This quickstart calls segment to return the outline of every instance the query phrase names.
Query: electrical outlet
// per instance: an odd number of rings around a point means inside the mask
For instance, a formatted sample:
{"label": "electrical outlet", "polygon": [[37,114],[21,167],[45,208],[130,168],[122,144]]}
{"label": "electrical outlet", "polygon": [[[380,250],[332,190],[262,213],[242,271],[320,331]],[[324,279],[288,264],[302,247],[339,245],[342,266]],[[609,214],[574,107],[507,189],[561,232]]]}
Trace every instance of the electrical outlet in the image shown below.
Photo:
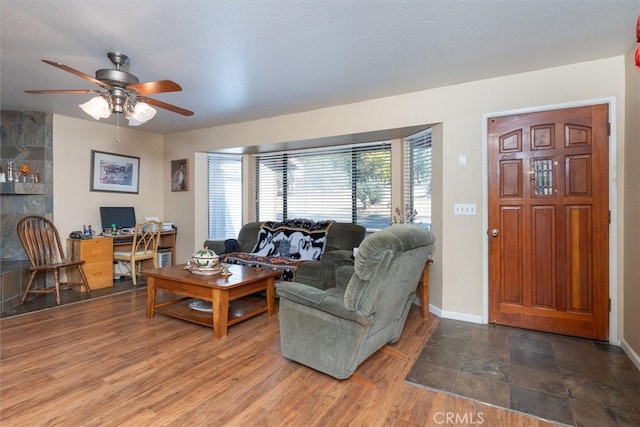
{"label": "electrical outlet", "polygon": [[476,215],[476,205],[474,204],[458,204],[458,203],[454,205],[454,215]]}

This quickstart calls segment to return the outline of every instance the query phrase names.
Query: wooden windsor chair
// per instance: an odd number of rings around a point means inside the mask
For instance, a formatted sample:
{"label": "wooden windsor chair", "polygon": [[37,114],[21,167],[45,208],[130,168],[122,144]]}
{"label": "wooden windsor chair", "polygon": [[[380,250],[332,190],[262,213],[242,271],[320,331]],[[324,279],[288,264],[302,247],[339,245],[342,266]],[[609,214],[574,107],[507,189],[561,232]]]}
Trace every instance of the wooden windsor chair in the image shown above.
{"label": "wooden windsor chair", "polygon": [[[17,233],[29,260],[31,273],[28,283],[21,299],[21,304],[24,303],[29,293],[56,293],[56,304],[61,304],[60,285],[68,286],[68,283],[60,283],[59,276],[60,269],[76,267],[79,271],[82,283],[88,293],[91,291],[82,267],[83,261],[67,261],[65,257],[57,229],[51,221],[41,216],[26,216],[17,223]],[[35,277],[38,273],[52,271],[54,279],[54,287],[45,286],[41,289],[32,289]]]}

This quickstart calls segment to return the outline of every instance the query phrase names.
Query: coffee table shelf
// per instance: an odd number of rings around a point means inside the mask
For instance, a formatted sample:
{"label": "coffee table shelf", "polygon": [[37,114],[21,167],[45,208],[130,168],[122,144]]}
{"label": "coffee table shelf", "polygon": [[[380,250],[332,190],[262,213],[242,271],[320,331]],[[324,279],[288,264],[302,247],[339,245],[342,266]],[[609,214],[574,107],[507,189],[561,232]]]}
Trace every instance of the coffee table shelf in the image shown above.
{"label": "coffee table shelf", "polygon": [[[192,309],[188,305],[194,300],[189,297],[185,297],[166,302],[166,305],[160,306],[156,306],[155,312],[161,314],[187,321],[209,327],[213,327],[213,320],[212,313]],[[233,325],[249,318],[268,311],[266,303],[265,296],[257,295],[250,295],[229,302],[228,325]]]}

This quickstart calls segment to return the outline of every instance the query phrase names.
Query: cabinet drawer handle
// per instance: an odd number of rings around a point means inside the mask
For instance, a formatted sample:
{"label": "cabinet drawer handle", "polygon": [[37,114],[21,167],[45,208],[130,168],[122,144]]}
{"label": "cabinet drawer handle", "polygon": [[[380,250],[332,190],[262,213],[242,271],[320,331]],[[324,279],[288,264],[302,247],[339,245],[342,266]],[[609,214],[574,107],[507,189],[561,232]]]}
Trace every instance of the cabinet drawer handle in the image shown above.
{"label": "cabinet drawer handle", "polygon": [[101,254],[102,252],[102,250],[93,250],[92,253],[95,254]]}

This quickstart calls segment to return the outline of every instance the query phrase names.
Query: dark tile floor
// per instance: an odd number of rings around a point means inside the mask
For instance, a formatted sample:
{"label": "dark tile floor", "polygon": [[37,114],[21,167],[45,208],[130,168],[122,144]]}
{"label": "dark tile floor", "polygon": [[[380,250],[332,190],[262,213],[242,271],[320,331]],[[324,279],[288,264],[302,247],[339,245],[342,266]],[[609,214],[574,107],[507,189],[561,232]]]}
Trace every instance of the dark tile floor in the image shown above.
{"label": "dark tile floor", "polygon": [[640,372],[620,347],[584,339],[494,325],[482,325],[447,319],[442,319],[406,378],[409,382],[494,405],[533,415],[557,423],[575,426],[640,426]]}
{"label": "dark tile floor", "polygon": [[[125,292],[140,288],[146,288],[146,277],[139,276],[135,288],[131,280],[116,280],[113,287],[99,289],[95,289],[89,294],[71,289],[73,288],[61,290],[61,305],[68,304],[118,293]],[[23,305],[17,305],[6,310],[0,313],[0,318],[5,318],[28,313],[57,306],[56,305],[54,292],[49,294],[31,294]]]}

